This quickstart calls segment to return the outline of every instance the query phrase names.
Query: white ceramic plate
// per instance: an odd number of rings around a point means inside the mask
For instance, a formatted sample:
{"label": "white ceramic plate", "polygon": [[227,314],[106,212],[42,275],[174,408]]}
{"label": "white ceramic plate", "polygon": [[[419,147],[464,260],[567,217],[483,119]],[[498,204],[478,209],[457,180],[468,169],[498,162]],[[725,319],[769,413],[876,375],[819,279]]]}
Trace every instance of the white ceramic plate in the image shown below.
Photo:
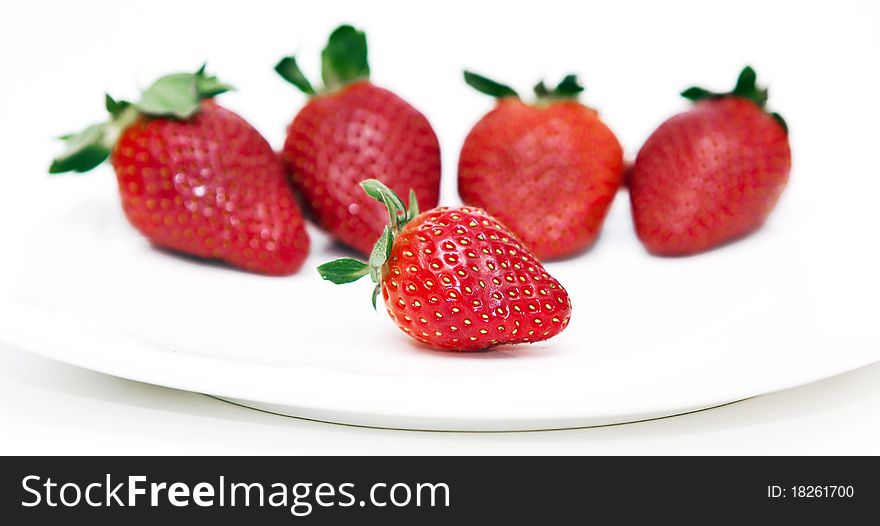
{"label": "white ceramic plate", "polygon": [[[876,165],[879,71],[875,66],[877,10],[865,3],[827,7],[803,5],[793,17],[789,5],[757,2],[726,13],[723,25],[699,3],[585,3],[566,6],[568,16],[506,4],[471,3],[469,15],[439,7],[402,11],[388,4],[353,2],[316,7],[307,13],[282,3],[248,10],[233,2],[212,7],[212,24],[203,24],[203,9],[178,2],[161,8],[55,6],[47,19],[44,7],[0,18],[0,48],[13,49],[0,103],[3,171],[0,181],[0,339],[59,360],[122,377],[209,394],[292,415],[346,423],[407,428],[481,430],[538,429],[618,423],[691,411],[805,383],[880,360],[878,213],[880,186]],[[631,156],[661,120],[687,106],[675,94],[693,81],[718,90],[730,85],[743,62],[751,62],[771,89],[771,105],[789,120],[794,160],[791,184],[765,229],[743,241],[697,257],[664,260],[646,255],[633,234],[625,192],[616,201],[600,241],[588,254],[547,267],[571,292],[574,308],[570,328],[549,342],[470,355],[436,353],[415,345],[369,305],[369,283],[337,287],[322,281],[312,267],[341,254],[313,228],[313,251],[302,273],[290,278],[261,277],[157,252],[128,226],[119,208],[114,178],[106,166],[88,175],[51,178],[44,171],[57,146],[50,138],[101,118],[102,90],[124,98],[160,74],[195,67],[208,57],[211,69],[240,88],[222,98],[280,146],[285,124],[304,99],[272,74],[276,58],[297,49],[304,68],[315,77],[319,48],[341,14],[368,29],[374,78],[422,108],[437,129],[443,150],[445,203],[455,203],[454,167],[464,134],[492,103],[463,85],[459,71],[466,66],[526,88],[544,74],[551,81],[572,70],[585,75],[585,102],[598,107]],[[165,25],[172,9],[178,24],[192,29],[161,41],[129,37]],[[228,26],[259,32],[258,38],[229,39]],[[834,28],[833,38],[815,38],[819,26]]]}
{"label": "white ceramic plate", "polygon": [[834,319],[840,303],[823,294],[822,275],[813,275],[786,206],[762,232],[738,244],[688,259],[660,259],[645,255],[631,233],[625,193],[620,195],[599,246],[581,257],[547,267],[569,289],[575,307],[571,327],[552,341],[477,354],[439,353],[415,345],[380,312],[369,308],[369,283],[337,287],[321,280],[312,267],[341,253],[313,229],[314,251],[301,274],[288,278],[268,278],[192,261],[155,250],[127,225],[105,173],[77,180],[45,182],[65,187],[48,192],[71,202],[47,208],[44,217],[28,217],[28,235],[19,238],[3,268],[0,339],[72,364],[131,379],[215,395],[285,414],[344,423],[401,428],[459,430],[546,429],[628,422],[704,408],[815,380],[878,360],[880,347],[871,335],[844,332],[848,321]]}

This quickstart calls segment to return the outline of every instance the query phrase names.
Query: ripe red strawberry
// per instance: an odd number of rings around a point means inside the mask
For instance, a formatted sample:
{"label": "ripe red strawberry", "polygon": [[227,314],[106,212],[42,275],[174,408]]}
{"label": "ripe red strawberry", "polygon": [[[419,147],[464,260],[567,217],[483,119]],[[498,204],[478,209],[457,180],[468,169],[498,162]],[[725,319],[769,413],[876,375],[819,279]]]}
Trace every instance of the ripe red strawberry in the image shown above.
{"label": "ripe red strawberry", "polygon": [[294,184],[304,199],[305,207],[322,227],[340,241],[365,254],[369,254],[374,241],[382,231],[387,214],[383,207],[363,194],[358,183],[367,178],[378,178],[399,194],[414,188],[422,208],[432,208],[438,204],[441,166],[438,140],[430,124],[421,113],[393,93],[370,83],[365,34],[349,26],[341,26],[332,33],[322,55],[324,89],[316,91],[298,67],[294,57],[286,57],[277,64],[276,72],[311,97],[289,126],[282,156]]}
{"label": "ripe red strawberry", "polygon": [[534,90],[538,98],[535,104],[524,103],[511,88],[466,71],[465,82],[480,91],[498,98],[497,105],[475,125],[465,140],[459,159],[459,193],[465,203],[482,208],[506,224],[540,260],[571,256],[591,245],[599,234],[603,221],[623,179],[622,149],[614,134],[600,119],[596,111],[579,103],[577,99],[583,88],[574,75],[567,76],[555,89],[549,90],[541,81]]}
{"label": "ripe red strawberry", "polygon": [[320,266],[319,271],[324,278],[338,284],[352,282],[369,273],[374,283],[373,304],[381,289],[388,313],[401,329],[415,339],[436,349],[466,351],[487,349],[498,345],[541,341],[555,336],[569,324],[571,304],[567,293],[508,229],[482,210],[468,207],[439,207],[419,215],[415,196],[411,191],[409,211],[395,193],[376,180],[366,180],[362,186],[369,196],[385,204],[392,225],[386,225],[370,256],[369,263],[343,258]]}
{"label": "ripe red strawberry", "polygon": [[254,272],[273,275],[292,274],[300,268],[307,254],[309,243],[301,214],[280,162],[265,139],[241,117],[215,103],[212,97],[231,88],[205,73],[203,68],[194,74],[185,73],[163,76],[144,92],[139,102],[114,101],[108,94],[105,101],[112,118],[108,122],[91,126],[79,135],[67,136],[68,150],[51,164],[50,173],[89,171],[109,157],[116,173],[123,209],[130,223],[155,245],[201,258],[214,259]]}
{"label": "ripe red strawberry", "polygon": [[759,228],[774,207],[788,180],[791,164],[791,157],[786,124],[778,114],[764,112],[769,90],[757,87],[755,70],[747,66],[741,73],[733,92],[713,93],[701,88],[690,88],[681,95],[696,102],[695,107],[664,122],[648,139],[639,152],[629,180],[632,211],[638,236],[648,250],[659,255],[686,255],[709,249],[743,236]]}

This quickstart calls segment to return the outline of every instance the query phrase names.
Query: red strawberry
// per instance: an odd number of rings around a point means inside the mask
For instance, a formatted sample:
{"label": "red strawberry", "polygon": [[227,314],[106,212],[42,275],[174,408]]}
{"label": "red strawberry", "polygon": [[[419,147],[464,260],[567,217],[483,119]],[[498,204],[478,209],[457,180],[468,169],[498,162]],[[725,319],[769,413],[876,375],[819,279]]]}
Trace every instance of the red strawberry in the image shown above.
{"label": "red strawberry", "polygon": [[385,227],[373,250],[368,263],[346,258],[321,265],[318,270],[324,278],[338,284],[352,282],[369,273],[375,284],[373,303],[380,290],[390,316],[404,332],[420,342],[441,350],[474,351],[499,345],[541,341],[555,336],[569,324],[571,304],[567,293],[510,231],[482,210],[468,207],[439,207],[419,215],[414,193],[410,192],[410,206],[408,212],[396,194],[376,180],[366,180],[362,186],[369,196],[387,205],[392,224]]}
{"label": "red strawberry", "polygon": [[600,119],[596,111],[577,102],[578,95],[583,89],[574,75],[567,76],[552,92],[541,81],[534,90],[538,98],[535,104],[524,103],[511,88],[466,71],[465,81],[477,90],[498,98],[497,106],[477,123],[466,138],[459,159],[459,193],[465,203],[483,208],[509,227],[541,259],[559,258],[572,255],[591,245],[597,237],[607,212],[623,179],[622,149],[614,134]]}
{"label": "red strawberry", "polygon": [[791,164],[791,157],[786,124],[778,114],[765,112],[768,90],[757,87],[755,70],[747,66],[741,73],[733,92],[713,93],[701,88],[690,88],[681,95],[696,102],[695,107],[664,122],[648,139],[639,152],[629,182],[633,216],[638,236],[649,251],[659,255],[686,255],[709,249],[743,236],[759,228],[774,207],[788,180]]}
{"label": "red strawberry", "polygon": [[68,150],[53,162],[49,173],[88,171],[109,157],[117,175],[123,208],[131,224],[155,245],[202,258],[221,260],[240,268],[263,274],[282,275],[294,273],[300,268],[307,254],[309,242],[302,217],[280,162],[265,139],[241,117],[215,103],[212,97],[231,88],[204,73],[204,67],[195,74],[183,73],[162,77],[144,92],[139,103],[130,103],[105,97],[111,120],[67,138]]}
{"label": "red strawberry", "polygon": [[333,32],[322,55],[324,89],[316,92],[291,56],[282,59],[275,68],[279,74],[309,96],[310,100],[290,124],[282,155],[292,180],[304,199],[305,207],[319,224],[338,240],[367,255],[386,222],[387,214],[383,206],[364,195],[359,186],[360,180],[378,178],[399,194],[413,188],[419,194],[419,204],[426,209],[438,204],[441,167],[438,139],[428,121],[420,112],[391,92],[370,83],[365,34],[349,26],[341,26]]}

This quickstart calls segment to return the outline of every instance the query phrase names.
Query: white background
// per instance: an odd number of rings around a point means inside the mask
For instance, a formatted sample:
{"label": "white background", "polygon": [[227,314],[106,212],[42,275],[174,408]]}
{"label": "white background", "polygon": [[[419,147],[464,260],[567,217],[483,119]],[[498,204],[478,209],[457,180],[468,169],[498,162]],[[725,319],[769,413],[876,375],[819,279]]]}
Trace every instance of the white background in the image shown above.
{"label": "white background", "polygon": [[[0,88],[0,122],[16,122],[16,126],[0,126],[0,145],[12,155],[23,149],[29,154],[24,173],[4,173],[6,180],[42,173],[55,147],[45,139],[104,117],[97,85],[120,97],[132,96],[162,72],[192,69],[207,58],[211,69],[240,89],[223,100],[280,146],[286,123],[305,99],[276,77],[271,68],[280,55],[297,50],[304,69],[317,80],[319,51],[332,27],[347,21],[367,29],[374,81],[392,88],[427,114],[440,135],[445,167],[444,202],[455,201],[453,170],[462,136],[491,103],[464,86],[459,75],[462,65],[509,82],[524,91],[543,75],[552,80],[570,71],[580,72],[588,88],[583,101],[598,108],[631,157],[657,123],[686,106],[674,94],[690,83],[726,89],[743,63],[756,67],[760,81],[771,84],[771,106],[785,115],[792,129],[796,177],[799,162],[828,178],[827,192],[812,200],[792,204],[820,240],[811,269],[828,277],[818,284],[824,296],[846,302],[826,324],[849,329],[856,340],[876,333],[877,297],[860,297],[861,304],[852,304],[853,291],[876,283],[876,241],[863,239],[860,232],[832,228],[823,214],[827,201],[842,202],[857,194],[880,195],[877,169],[868,153],[876,150],[880,72],[875,55],[880,46],[880,21],[873,2],[743,2],[712,5],[707,2],[481,3],[277,2],[182,3],[178,2],[30,3],[1,8],[0,45],[4,66]],[[233,450],[307,452],[402,452],[412,450],[503,452],[529,451],[688,452],[710,451],[777,452],[878,452],[879,434],[876,367],[808,387],[698,415],[634,426],[545,434],[505,435],[433,435],[357,430],[286,420],[228,407],[203,397],[106,378],[4,349],[3,396],[9,401],[3,423],[16,431],[0,439],[15,451],[132,451],[146,447],[153,451]],[[876,224],[876,211],[857,206],[834,211],[839,224]],[[18,197],[8,186],[0,196],[1,228],[10,228],[15,218],[3,214]],[[112,178],[107,168],[88,176]],[[798,150],[798,140],[812,148]]]}

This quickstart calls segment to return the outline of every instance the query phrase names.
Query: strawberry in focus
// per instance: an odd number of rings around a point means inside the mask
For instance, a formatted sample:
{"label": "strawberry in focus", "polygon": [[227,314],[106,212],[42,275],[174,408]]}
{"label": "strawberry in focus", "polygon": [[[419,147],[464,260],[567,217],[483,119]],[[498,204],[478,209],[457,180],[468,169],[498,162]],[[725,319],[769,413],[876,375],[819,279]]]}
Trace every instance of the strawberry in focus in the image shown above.
{"label": "strawberry in focus", "polygon": [[307,256],[309,243],[303,219],[280,162],[265,139],[241,117],[215,103],[213,97],[232,88],[205,74],[204,67],[197,72],[173,74],[161,78],[143,93],[140,101],[133,103],[106,98],[106,107],[111,116],[108,122],[91,126],[79,134],[66,137],[67,151],[52,162],[49,173],[86,172],[109,158],[116,173],[123,209],[130,223],[155,245],[200,258],[220,260],[239,268],[268,275],[287,275],[298,271]]}
{"label": "strawberry in focus", "polygon": [[597,238],[608,210],[623,180],[623,162],[622,149],[615,135],[600,119],[596,111],[579,103],[578,98],[583,89],[575,76],[569,75],[552,90],[542,82],[533,88],[538,99],[534,104],[525,103],[512,88],[466,71],[465,81],[477,90],[497,98],[497,105],[475,125],[465,140],[459,157],[458,184],[460,196],[466,204],[482,208],[505,224],[541,259],[561,258],[575,254],[590,246]]}
{"label": "strawberry in focus", "polygon": [[374,283],[373,306],[380,291],[388,313],[401,330],[413,338],[435,349],[461,351],[477,351],[500,345],[542,341],[557,335],[569,324],[572,304],[566,291],[508,229],[482,210],[469,207],[441,207],[419,214],[415,196],[411,191],[408,210],[396,194],[376,180],[366,180],[362,187],[368,195],[386,205],[390,224],[386,225],[367,263],[345,257],[322,265],[318,269],[323,278],[338,284],[349,283],[369,274]]}
{"label": "strawberry in focus", "polygon": [[649,137],[639,152],[629,178],[632,212],[638,236],[646,248],[654,254],[671,256],[686,255],[704,251],[744,236],[759,228],[773,209],[787,183],[791,166],[791,155],[786,124],[778,114],[765,112],[768,90],[757,86],[755,70],[747,66],[741,73],[734,89],[726,93],[715,93],[696,87],[685,90],[681,95],[697,103],[692,109],[668,119]]}
{"label": "strawberry in focus", "polygon": [[286,57],[278,63],[275,71],[311,98],[288,127],[287,136],[281,156],[307,210],[319,225],[340,241],[366,255],[386,223],[386,209],[362,192],[359,183],[366,178],[377,178],[399,194],[414,188],[422,208],[432,208],[438,204],[441,167],[439,144],[431,125],[421,113],[395,94],[371,83],[365,34],[349,26],[341,26],[332,33],[322,54],[322,76],[324,87],[317,91],[299,68],[294,57]]}

